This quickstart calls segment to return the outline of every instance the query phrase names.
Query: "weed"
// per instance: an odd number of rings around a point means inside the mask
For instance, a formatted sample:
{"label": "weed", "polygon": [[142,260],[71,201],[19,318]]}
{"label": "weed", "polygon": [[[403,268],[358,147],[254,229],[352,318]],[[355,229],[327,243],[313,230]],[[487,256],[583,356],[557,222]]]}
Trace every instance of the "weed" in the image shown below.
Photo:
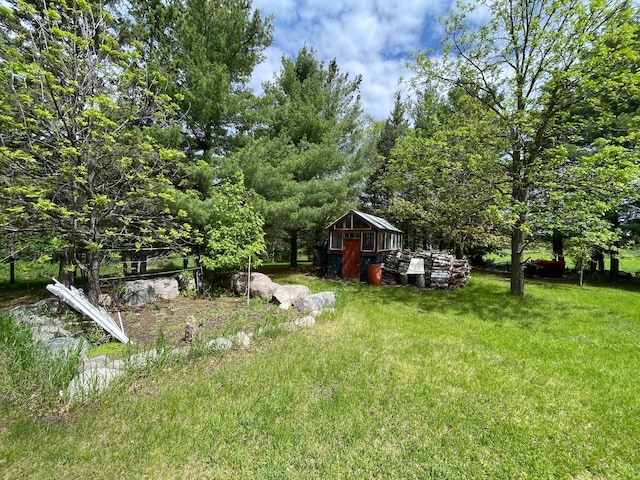
{"label": "weed", "polygon": [[81,344],[74,349],[53,354],[41,343],[33,343],[31,329],[8,313],[0,313],[0,387],[4,397],[14,408],[24,409],[37,414],[45,414],[57,409],[60,405],[59,392],[65,390],[73,377],[77,374],[80,363],[82,348]]}

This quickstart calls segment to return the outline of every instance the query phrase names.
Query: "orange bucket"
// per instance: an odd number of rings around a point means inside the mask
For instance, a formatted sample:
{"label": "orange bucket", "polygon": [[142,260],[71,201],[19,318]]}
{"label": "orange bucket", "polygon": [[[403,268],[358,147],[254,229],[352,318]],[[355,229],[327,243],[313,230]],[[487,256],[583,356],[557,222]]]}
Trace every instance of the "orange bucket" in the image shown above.
{"label": "orange bucket", "polygon": [[382,285],[382,272],[380,264],[372,264],[368,266],[368,283],[372,285]]}

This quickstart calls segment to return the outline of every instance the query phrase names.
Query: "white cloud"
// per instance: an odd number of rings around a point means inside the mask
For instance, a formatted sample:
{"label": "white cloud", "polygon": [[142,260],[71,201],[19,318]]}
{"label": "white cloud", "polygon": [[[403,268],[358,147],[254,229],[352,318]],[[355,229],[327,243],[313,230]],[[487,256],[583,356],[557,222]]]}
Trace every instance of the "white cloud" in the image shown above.
{"label": "white cloud", "polygon": [[379,120],[386,119],[393,106],[394,94],[399,88],[398,79],[408,74],[403,64],[409,59],[408,53],[421,49],[439,46],[433,32],[439,32],[437,17],[446,13],[451,3],[435,0],[408,0],[396,3],[385,0],[318,1],[314,0],[254,0],[253,7],[260,9],[262,15],[274,14],[274,45],[265,52],[267,59],[254,72],[252,85],[259,91],[260,82],[273,80],[273,74],[279,72],[283,53],[293,58],[304,45],[315,49],[319,59],[327,62],[335,57],[342,72],[348,72],[351,78],[361,74],[363,78],[361,89],[363,107],[366,113]]}

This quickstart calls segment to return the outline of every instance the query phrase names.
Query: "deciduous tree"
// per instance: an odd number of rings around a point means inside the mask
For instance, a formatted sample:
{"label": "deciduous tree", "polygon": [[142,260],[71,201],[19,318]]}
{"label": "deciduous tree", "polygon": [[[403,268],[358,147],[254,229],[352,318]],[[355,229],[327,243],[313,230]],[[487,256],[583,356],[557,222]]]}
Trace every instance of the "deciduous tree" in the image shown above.
{"label": "deciduous tree", "polygon": [[[536,220],[545,218],[550,195],[554,191],[558,194],[565,186],[559,180],[568,160],[561,151],[549,149],[558,146],[560,137],[566,134],[561,120],[570,108],[582,101],[577,88],[584,81],[588,69],[607,61],[598,48],[600,36],[612,28],[618,28],[630,12],[625,1],[579,0],[493,0],[463,4],[443,22],[445,51],[442,59],[434,59],[424,52],[417,53],[413,67],[418,82],[439,80],[444,89],[459,88],[493,112],[507,146],[495,160],[509,180],[509,205],[511,241],[511,294],[524,295],[524,277],[523,254],[527,240],[536,230]],[[490,15],[488,21],[481,25],[473,23],[475,13]]]}
{"label": "deciduous tree", "polygon": [[2,227],[9,230],[25,220],[40,231],[56,232],[51,242],[69,263],[69,272],[79,266],[85,275],[90,301],[98,303],[100,251],[103,246],[125,242],[141,245],[159,240],[173,241],[182,234],[166,225],[172,219],[156,199],[165,192],[181,158],[177,151],[160,147],[144,126],[147,118],[151,124],[160,125],[174,117],[175,110],[170,98],[157,88],[139,66],[140,54],[136,42],[124,47],[116,40],[113,17],[101,2],[67,0],[58,2],[22,1],[5,1],[0,7],[0,161],[0,198],[6,207],[0,217]]}

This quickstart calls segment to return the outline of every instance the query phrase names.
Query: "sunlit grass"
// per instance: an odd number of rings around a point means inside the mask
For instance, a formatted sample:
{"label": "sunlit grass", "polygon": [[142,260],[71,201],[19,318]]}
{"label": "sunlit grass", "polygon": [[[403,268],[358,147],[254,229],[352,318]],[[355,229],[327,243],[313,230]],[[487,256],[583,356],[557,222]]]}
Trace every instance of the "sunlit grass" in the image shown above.
{"label": "sunlit grass", "polygon": [[247,351],[238,350],[183,365],[169,365],[164,371],[131,380],[96,402],[71,408],[70,417],[45,424],[5,415],[0,432],[0,470],[9,478],[50,478],[55,470],[56,478],[335,478],[639,478],[640,454],[635,443],[640,436],[640,388],[636,379],[640,366],[640,296],[635,292],[599,287],[527,282],[524,300],[508,296],[508,280],[475,274],[470,285],[456,292],[425,291],[413,288],[381,287],[306,279],[315,291],[330,289],[340,292],[336,315],[322,317],[314,328],[258,341]]}

